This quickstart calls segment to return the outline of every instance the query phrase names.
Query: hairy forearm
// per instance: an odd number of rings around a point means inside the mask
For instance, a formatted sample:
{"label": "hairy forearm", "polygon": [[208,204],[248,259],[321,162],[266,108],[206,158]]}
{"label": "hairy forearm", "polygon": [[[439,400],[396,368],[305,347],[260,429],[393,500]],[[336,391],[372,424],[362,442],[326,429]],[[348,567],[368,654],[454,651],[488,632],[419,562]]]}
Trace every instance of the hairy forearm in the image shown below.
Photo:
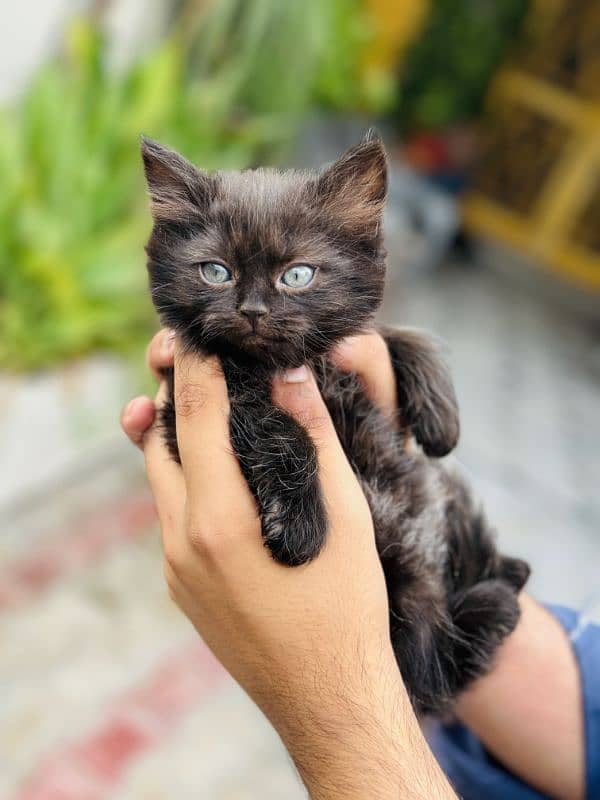
{"label": "hairy forearm", "polygon": [[566,800],[579,800],[584,794],[584,741],[580,682],[577,665],[568,639],[559,623],[542,607],[524,594],[521,598],[522,616],[517,628],[501,648],[492,671],[479,681],[458,700],[457,714],[497,758],[522,779],[549,795]]}
{"label": "hairy forearm", "polygon": [[457,800],[455,795],[425,741],[395,664],[379,671],[373,679],[362,680],[351,688],[347,683],[335,694],[330,689],[298,719],[279,728],[282,737],[313,800],[356,800],[362,798],[374,800]]}

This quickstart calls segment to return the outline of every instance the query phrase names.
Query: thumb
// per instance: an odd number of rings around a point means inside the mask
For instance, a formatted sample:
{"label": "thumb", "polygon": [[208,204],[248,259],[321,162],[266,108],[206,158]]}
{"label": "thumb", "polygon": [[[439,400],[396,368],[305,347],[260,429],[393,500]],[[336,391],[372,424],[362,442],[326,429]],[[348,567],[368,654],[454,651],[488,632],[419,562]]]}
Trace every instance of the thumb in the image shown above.
{"label": "thumb", "polygon": [[318,444],[324,447],[332,446],[338,438],[331,419],[322,397],[318,389],[314,375],[306,365],[287,370],[275,376],[273,380],[273,401],[281,408],[286,411],[298,421]]}
{"label": "thumb", "polygon": [[[293,417],[308,432],[316,447],[321,477],[328,483],[328,477],[346,478],[353,482],[354,476],[345,455],[328,411],[316,383],[313,373],[305,365],[279,374],[274,378],[272,394],[274,403]],[[327,494],[327,487],[323,486]]]}
{"label": "thumb", "polygon": [[347,547],[350,540],[370,548],[370,552],[374,553],[374,540],[371,516],[364,494],[345,454],[312,372],[304,366],[277,376],[273,382],[273,402],[288,413],[306,430],[316,447],[320,483],[330,515],[339,522],[332,527],[330,538],[331,552],[348,558],[353,549]]}

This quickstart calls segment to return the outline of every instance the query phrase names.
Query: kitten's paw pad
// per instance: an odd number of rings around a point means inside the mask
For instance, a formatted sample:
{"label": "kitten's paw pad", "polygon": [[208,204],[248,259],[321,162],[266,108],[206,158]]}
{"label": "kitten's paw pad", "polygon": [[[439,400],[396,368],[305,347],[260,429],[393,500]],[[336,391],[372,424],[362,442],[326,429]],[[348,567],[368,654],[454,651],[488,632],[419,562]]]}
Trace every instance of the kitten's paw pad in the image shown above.
{"label": "kitten's paw pad", "polygon": [[327,531],[327,519],[320,497],[316,496],[305,502],[300,498],[291,498],[285,502],[281,501],[271,501],[263,511],[262,526],[264,541],[276,561],[289,566],[298,566],[309,562],[318,556],[324,544]]}

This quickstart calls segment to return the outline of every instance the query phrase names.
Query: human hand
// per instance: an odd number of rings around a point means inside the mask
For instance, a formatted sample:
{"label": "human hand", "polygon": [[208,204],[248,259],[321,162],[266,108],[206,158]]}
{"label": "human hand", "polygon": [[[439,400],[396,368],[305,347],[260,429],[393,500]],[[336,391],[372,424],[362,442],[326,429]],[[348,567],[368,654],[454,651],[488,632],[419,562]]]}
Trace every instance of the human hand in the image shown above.
{"label": "human hand", "polygon": [[[332,353],[331,359],[342,371],[357,374],[367,394],[383,413],[391,419],[396,420],[398,415],[396,381],[387,346],[381,335],[375,331],[344,339]],[[148,397],[137,397],[130,402],[122,416],[122,424],[125,432],[134,443],[139,446],[147,429],[152,425],[155,417],[155,402]],[[173,333],[162,328],[151,340],[146,351],[146,358],[149,369],[160,383],[162,378],[161,370],[174,366],[174,357],[175,339]]]}
{"label": "human hand", "polygon": [[[389,781],[390,796],[396,796],[400,779],[382,771],[380,759],[385,752],[398,770],[402,757],[389,731],[396,731],[399,742],[410,736],[426,776],[436,769],[415,724],[390,644],[386,587],[375,546],[371,517],[364,496],[345,457],[312,375],[306,370],[305,380],[290,382],[278,377],[273,383],[273,401],[297,418],[309,432],[317,447],[321,483],[329,513],[330,527],[327,543],[319,557],[309,564],[291,569],[274,562],[262,544],[260,522],[254,501],[229,445],[227,389],[217,359],[175,354],[175,399],[181,467],[171,460],[153,421],[156,407],[149,398],[137,398],[124,413],[122,423],[129,436],[143,447],[149,481],[155,497],[163,539],[166,578],[171,595],[219,659],[269,717],[287,745],[309,788],[324,786],[337,766],[350,790],[335,797],[346,797]],[[170,358],[164,335],[152,343],[149,352],[152,368],[167,366]],[[389,392],[381,395],[381,403],[394,414],[395,399]],[[366,746],[378,756],[359,765]],[[420,777],[411,783],[411,792],[420,785]],[[157,400],[160,405],[165,387],[161,387]],[[365,368],[375,360],[367,357]]]}

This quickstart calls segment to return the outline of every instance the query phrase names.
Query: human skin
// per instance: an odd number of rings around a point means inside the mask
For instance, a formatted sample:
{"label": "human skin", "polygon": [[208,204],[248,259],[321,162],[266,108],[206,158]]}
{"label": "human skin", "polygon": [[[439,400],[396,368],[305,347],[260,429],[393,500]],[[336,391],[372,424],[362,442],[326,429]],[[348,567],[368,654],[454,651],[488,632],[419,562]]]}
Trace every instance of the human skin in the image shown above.
{"label": "human skin", "polygon": [[[373,798],[447,799],[455,797],[422,735],[398,671],[389,636],[387,595],[368,506],[345,456],[312,375],[304,367],[273,383],[274,401],[305,425],[316,444],[321,483],[329,512],[330,528],[326,545],[315,561],[293,569],[274,562],[263,544],[257,508],[230,447],[228,431],[228,395],[218,360],[181,354],[175,350],[175,399],[181,467],[169,458],[158,429],[152,425],[142,438],[133,420],[150,423],[155,411],[151,400],[135,400],[124,413],[123,425],[143,446],[147,473],[154,496],[162,532],[167,584],[172,597],[229,672],[256,702],[279,733],[313,799]],[[381,398],[393,409],[396,398]]]}
{"label": "human skin", "polygon": [[[173,337],[163,330],[149,343],[148,362],[158,379],[160,368],[175,363],[177,428],[182,467],[172,462],[153,422],[165,388],[161,386],[156,400],[136,397],[123,412],[122,427],[143,452],[162,530],[166,578],[171,596],[234,678],[243,686],[279,732],[313,798],[455,798],[423,738],[400,677],[389,638],[387,598],[367,504],[344,454],[311,374],[301,370],[273,380],[273,399],[306,427],[317,444],[320,475],[330,517],[329,541],[313,563],[292,570],[275,563],[262,545],[257,509],[229,446],[227,423],[228,403],[225,384],[216,359],[181,354]],[[494,669],[460,697],[455,711],[500,761],[527,782],[553,796],[573,800],[583,797],[583,741],[579,678],[571,647],[557,622],[530,598],[521,596],[522,620],[497,654]],[[345,341],[333,355],[340,368],[357,373],[371,399],[393,419],[396,414],[395,380],[385,344],[375,332]]]}
{"label": "human skin", "polygon": [[478,737],[489,750],[516,775],[545,794],[563,800],[580,800],[585,796],[584,729],[579,671],[570,643],[561,625],[548,611],[523,592],[520,598],[522,614],[516,629],[499,649],[493,670],[460,696],[455,710],[457,715]]}

